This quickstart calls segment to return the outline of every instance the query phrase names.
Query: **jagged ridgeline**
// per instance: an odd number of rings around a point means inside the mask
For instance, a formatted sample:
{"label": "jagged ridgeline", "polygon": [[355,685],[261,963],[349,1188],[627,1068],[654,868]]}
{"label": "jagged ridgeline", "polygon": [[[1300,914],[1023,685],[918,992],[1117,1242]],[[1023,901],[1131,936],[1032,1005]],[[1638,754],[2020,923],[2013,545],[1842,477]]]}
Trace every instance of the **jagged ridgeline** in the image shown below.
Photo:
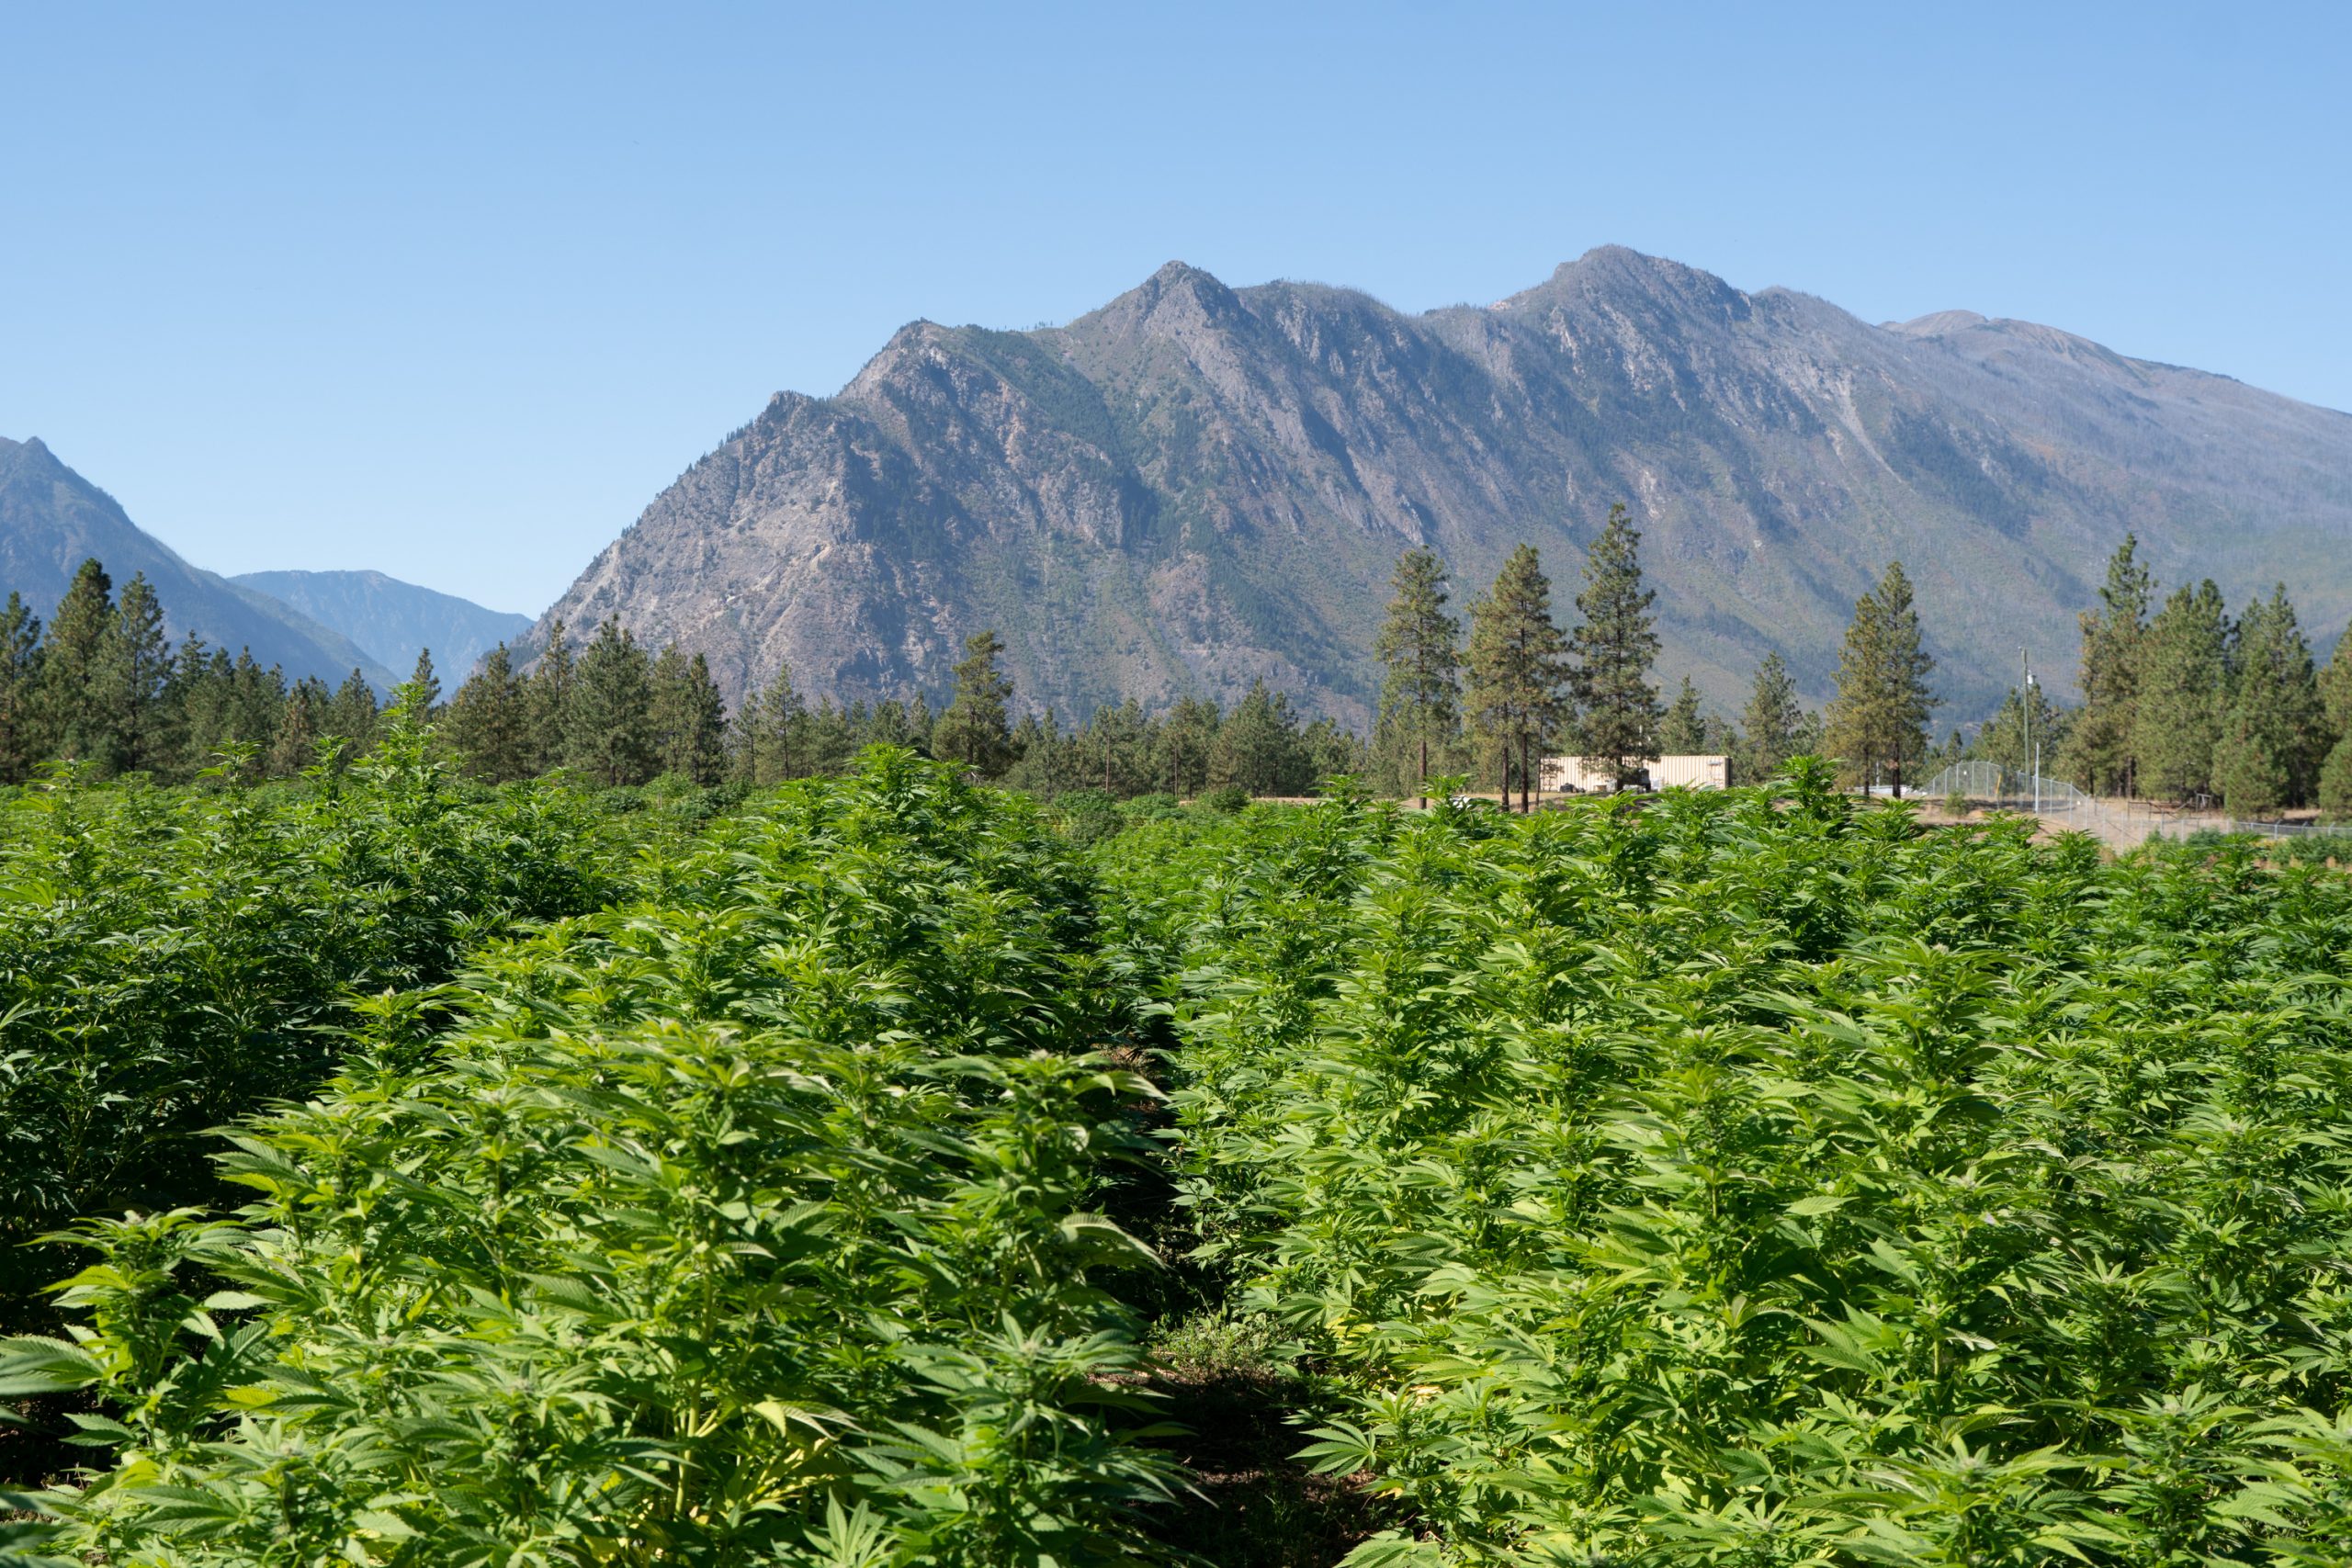
{"label": "jagged ridgeline", "polygon": [[[2160,846],[2109,863],[2086,840],[2035,845],[2021,821],[1956,830],[1837,792],[1811,758],[1772,791],[1682,792],[1516,818],[1467,804],[1044,807],[899,750],[763,795],[459,786],[400,720],[378,763],[271,791],[51,790],[12,804],[0,945],[26,1002],[0,1019],[12,1198],[41,1190],[65,1241],[17,1254],[63,1285],[0,1349],[10,1564],[722,1564],[1426,1568],[1608,1562],[1640,1568],[2352,1563],[2352,1161],[2340,1133],[2352,1102],[2352,879],[2322,862],[2272,868],[2250,841]],[[61,1186],[96,1130],[153,1159],[147,1185]],[[85,842],[96,820],[166,875]]]}
{"label": "jagged ridgeline", "polygon": [[1716,708],[1736,710],[1756,667],[1778,649],[1808,701],[1826,701],[1847,615],[1890,558],[1912,570],[1946,698],[1959,713],[1990,712],[2027,642],[2062,685],[2100,564],[2131,529],[2170,581],[2213,578],[2235,604],[2286,581],[2315,626],[2352,618],[2352,420],[2211,375],[2130,358],[2052,329],[1955,311],[1880,327],[1786,288],[1746,293],[1696,269],[1610,248],[1506,300],[1406,315],[1351,290],[1285,282],[1236,289],[1179,263],[1069,325],[1019,333],[912,323],[834,398],[784,394],[663,492],[548,614],[580,633],[616,614],[645,643],[703,653],[729,703],[787,664],[810,700],[941,699],[964,637],[993,628],[1023,698],[1079,715],[1132,695],[1155,711],[1189,694],[1232,706],[1258,678],[1319,714],[1367,729],[1379,680],[1371,654],[1398,552],[1433,547],[1466,592],[1483,588],[1521,542],[1568,580],[1616,501],[1630,502],[1656,587],[1668,683],[1688,672]]}

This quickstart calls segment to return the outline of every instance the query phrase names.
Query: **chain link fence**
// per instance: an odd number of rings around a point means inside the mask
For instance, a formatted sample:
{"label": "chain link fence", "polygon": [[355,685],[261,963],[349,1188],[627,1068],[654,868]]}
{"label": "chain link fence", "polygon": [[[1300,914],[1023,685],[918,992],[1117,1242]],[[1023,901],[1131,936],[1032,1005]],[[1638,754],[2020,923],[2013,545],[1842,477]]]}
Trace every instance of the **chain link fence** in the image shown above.
{"label": "chain link fence", "polygon": [[1973,803],[2033,814],[2053,831],[2085,830],[2115,848],[2131,848],[2159,833],[2174,838],[2206,830],[2286,838],[2330,830],[2309,821],[2236,819],[2214,807],[2219,804],[2201,796],[2182,806],[2092,796],[2071,784],[1984,761],[1965,761],[1953,764],[1927,781],[1917,793],[1930,802],[1962,796]]}

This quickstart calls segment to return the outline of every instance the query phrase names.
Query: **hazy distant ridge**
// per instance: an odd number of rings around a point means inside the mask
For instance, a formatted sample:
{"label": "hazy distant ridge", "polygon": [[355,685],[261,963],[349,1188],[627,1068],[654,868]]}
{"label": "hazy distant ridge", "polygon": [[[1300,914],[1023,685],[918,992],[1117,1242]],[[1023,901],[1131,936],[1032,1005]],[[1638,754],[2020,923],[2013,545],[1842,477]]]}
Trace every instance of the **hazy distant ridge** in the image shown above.
{"label": "hazy distant ridge", "polygon": [[514,640],[532,626],[530,616],[492,610],[466,599],[405,582],[374,570],[303,571],[279,570],[240,574],[231,581],[278,600],[350,639],[403,679],[413,671],[420,649],[431,649],[436,671],[446,677],[460,677],[497,642]]}
{"label": "hazy distant ridge", "polygon": [[0,440],[0,594],[14,589],[46,621],[83,560],[95,556],[103,562],[118,590],[142,571],[158,593],[175,643],[190,631],[232,653],[249,647],[261,664],[282,666],[290,679],[312,674],[334,685],[358,668],[372,683],[388,687],[391,674],[345,637],[277,600],[193,566],[132,524],[114,499],[58,460],[40,440]]}

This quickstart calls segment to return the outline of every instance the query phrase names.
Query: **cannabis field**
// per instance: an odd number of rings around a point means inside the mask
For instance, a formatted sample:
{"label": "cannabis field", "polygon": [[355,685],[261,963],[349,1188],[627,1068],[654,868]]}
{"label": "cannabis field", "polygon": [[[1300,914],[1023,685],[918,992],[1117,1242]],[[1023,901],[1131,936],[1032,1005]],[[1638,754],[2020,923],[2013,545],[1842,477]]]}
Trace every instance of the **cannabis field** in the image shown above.
{"label": "cannabis field", "polygon": [[1313,807],[1042,807],[901,752],[870,752],[861,776],[740,795],[463,784],[400,725],[357,773],[256,790],[35,787],[0,804],[0,1303],[4,1562],[175,1565],[1044,1564],[2292,1564],[2352,1563],[2352,877],[2233,843],[2157,846],[2119,862],[2007,825],[1939,830],[1836,794],[1807,762],[1772,789],[1583,804],[1528,818],[1334,798]]}

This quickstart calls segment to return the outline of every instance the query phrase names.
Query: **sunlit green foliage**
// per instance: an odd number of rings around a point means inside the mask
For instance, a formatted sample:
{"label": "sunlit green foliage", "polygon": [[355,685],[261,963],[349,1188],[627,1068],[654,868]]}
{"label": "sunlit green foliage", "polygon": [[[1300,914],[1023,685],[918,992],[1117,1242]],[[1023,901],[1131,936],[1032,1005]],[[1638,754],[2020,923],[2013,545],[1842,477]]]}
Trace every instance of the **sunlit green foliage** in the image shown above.
{"label": "sunlit green foliage", "polygon": [[395,722],[379,751],[346,776],[322,769],[311,786],[281,791],[85,789],[69,773],[0,807],[0,1332],[25,1325],[32,1292],[59,1273],[59,1254],[24,1244],[84,1214],[171,1207],[220,1195],[205,1131],[319,1081],[345,1035],[380,1012],[364,995],[413,992],[446,980],[467,946],[518,919],[584,912],[604,897],[586,846],[592,817],[580,799],[537,788],[479,796],[430,760],[416,728]]}
{"label": "sunlit green foliage", "polygon": [[70,1341],[17,1340],[0,1369],[0,1393],[95,1388],[107,1414],[83,1422],[114,1458],[85,1487],[44,1495],[57,1559],[166,1564],[814,1563],[1087,1564],[1128,1559],[1136,1503],[1162,1495],[1164,1466],[1104,1418],[1141,1401],[1119,1381],[1136,1360],[1130,1321],[1092,1273],[1149,1261],[1092,1203],[1140,1143],[1131,1126],[1151,1089],[1091,1051],[1128,1024],[1124,993],[1097,958],[1090,886],[1024,807],[902,753],[878,754],[856,785],[805,785],[761,813],[719,821],[692,852],[640,866],[641,899],[485,948],[445,998],[457,1019],[424,1048],[359,1057],[312,1100],[242,1130],[226,1169],[258,1196],[241,1221],[168,1213],[82,1227],[97,1258],[64,1295],[82,1313]]}
{"label": "sunlit green foliage", "polygon": [[[2036,846],[2021,822],[1946,830],[1832,793],[1827,767],[1801,757],[1778,790],[1618,798],[1519,818],[1433,789],[1428,813],[1368,803],[1342,778],[1320,807],[1215,809],[1072,792],[1046,809],[899,750],[869,752],[863,776],[752,795],[690,789],[468,794],[392,721],[374,762],[284,792],[40,791],[12,803],[6,879],[13,1083],[74,1084],[77,1062],[112,1062],[134,1093],[85,1096],[163,1176],[47,1198],[42,1225],[75,1234],[59,1332],[0,1344],[0,1393],[81,1431],[90,1470],[5,1502],[0,1562],[183,1568],[671,1563],[988,1568],[1170,1561],[1164,1540],[1216,1542],[1220,1568],[1348,1558],[1351,1563],[2342,1568],[2352,1558],[2352,881],[2321,857],[2238,838],[2159,845],[2117,863],[2080,839]],[[1181,1483],[1153,1424],[1233,1420],[1237,1390],[1302,1416],[1251,1423],[1334,1479],[1283,1492],[1261,1452],[1207,1488],[1259,1516],[1169,1527]],[[74,1124],[46,1110],[5,1179],[29,1182]],[[237,1213],[202,1175],[208,1148],[251,1204]],[[1187,1258],[1164,1271],[1111,1215]]]}
{"label": "sunlit green foliage", "polygon": [[1344,809],[1129,831],[1114,861],[1138,910],[1132,942],[1183,973],[1170,987],[1191,1205],[1206,1257],[1351,1381],[1353,1410],[1313,1434],[1312,1455],[1331,1472],[1369,1471],[1427,1526],[1362,1547],[1351,1562],[1864,1564],[2342,1562],[2352,1559],[2352,884],[2327,871],[2261,869],[2248,843],[2172,849],[2108,866],[2086,841],[2032,848],[2019,828],[1918,834],[1900,809],[1856,809],[1810,775],[1792,801],[1703,794],[1575,808],[1511,826],[1487,814]]}

